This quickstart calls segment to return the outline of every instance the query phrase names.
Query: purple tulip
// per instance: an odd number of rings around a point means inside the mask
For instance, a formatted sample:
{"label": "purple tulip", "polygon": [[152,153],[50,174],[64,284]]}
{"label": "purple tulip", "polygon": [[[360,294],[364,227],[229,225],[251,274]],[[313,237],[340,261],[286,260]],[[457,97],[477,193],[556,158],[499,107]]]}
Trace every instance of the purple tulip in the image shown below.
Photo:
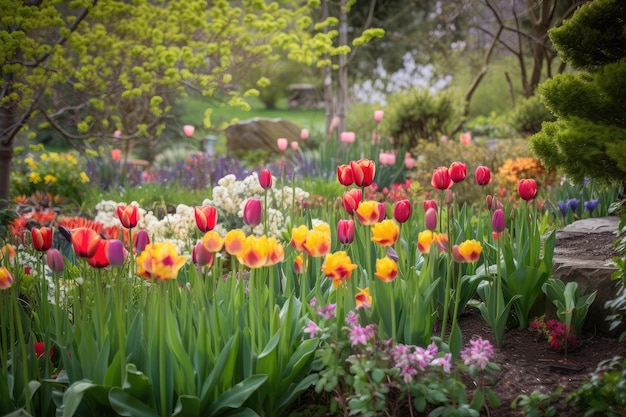
{"label": "purple tulip", "polygon": [[207,250],[204,246],[200,240],[193,248],[192,251],[192,259],[193,263],[199,267],[202,267],[207,265],[211,265],[213,260],[213,254]]}
{"label": "purple tulip", "polygon": [[64,259],[62,255],[58,249],[52,248],[47,251],[46,256],[46,261],[48,266],[53,272],[58,273],[63,272],[64,268]]}
{"label": "purple tulip", "polygon": [[492,227],[494,232],[497,233],[501,233],[505,230],[506,224],[504,213],[502,209],[496,209],[492,217]]}
{"label": "purple tulip", "polygon": [[140,229],[136,236],[135,244],[135,248],[137,252],[137,253],[141,253],[150,242],[150,239],[147,231],[143,229]]}
{"label": "purple tulip", "polygon": [[124,246],[123,242],[117,239],[112,239],[108,241],[106,248],[106,256],[109,264],[115,267],[121,267],[124,263],[128,255],[128,252]]}

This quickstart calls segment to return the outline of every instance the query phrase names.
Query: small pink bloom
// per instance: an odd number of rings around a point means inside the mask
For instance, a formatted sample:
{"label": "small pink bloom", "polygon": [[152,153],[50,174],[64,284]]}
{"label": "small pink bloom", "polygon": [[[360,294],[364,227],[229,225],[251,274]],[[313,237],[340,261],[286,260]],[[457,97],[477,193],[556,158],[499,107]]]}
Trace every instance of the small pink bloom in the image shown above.
{"label": "small pink bloom", "polygon": [[310,134],[308,129],[302,129],[300,135],[301,139],[306,140],[309,138]]}
{"label": "small pink bloom", "polygon": [[277,148],[278,146],[279,150],[284,151],[286,150],[289,144],[289,143],[288,139],[284,138],[280,138],[278,139],[277,140]]}
{"label": "small pink bloom", "polygon": [[378,123],[380,123],[383,119],[384,115],[384,111],[382,110],[375,110],[374,113],[374,120]]}
{"label": "small pink bloom", "polygon": [[195,128],[193,125],[184,125],[183,127],[183,131],[185,135],[185,136],[190,137],[194,136]]}
{"label": "small pink bloom", "polygon": [[467,132],[465,132],[461,134],[459,138],[459,142],[464,145],[468,145],[471,143],[472,139],[471,133]]}
{"label": "small pink bloom", "polygon": [[296,141],[292,141],[290,144],[291,149],[294,151],[296,151],[298,149],[299,145],[300,144]]}
{"label": "small pink bloom", "polygon": [[355,133],[353,132],[341,132],[340,137],[340,141],[344,143],[353,143],[355,140]]}

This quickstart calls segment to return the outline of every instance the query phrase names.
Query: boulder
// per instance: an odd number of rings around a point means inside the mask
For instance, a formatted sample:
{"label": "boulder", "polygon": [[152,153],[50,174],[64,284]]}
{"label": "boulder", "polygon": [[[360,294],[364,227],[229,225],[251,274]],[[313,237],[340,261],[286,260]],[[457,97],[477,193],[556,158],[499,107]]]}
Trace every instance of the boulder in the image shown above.
{"label": "boulder", "polygon": [[225,132],[227,140],[227,148],[228,152],[234,155],[240,155],[250,151],[265,151],[271,153],[277,153],[282,152],[277,148],[277,138],[285,138],[290,141],[300,141],[300,136],[301,128],[293,122],[282,119],[277,119],[261,118],[257,117],[230,125]]}

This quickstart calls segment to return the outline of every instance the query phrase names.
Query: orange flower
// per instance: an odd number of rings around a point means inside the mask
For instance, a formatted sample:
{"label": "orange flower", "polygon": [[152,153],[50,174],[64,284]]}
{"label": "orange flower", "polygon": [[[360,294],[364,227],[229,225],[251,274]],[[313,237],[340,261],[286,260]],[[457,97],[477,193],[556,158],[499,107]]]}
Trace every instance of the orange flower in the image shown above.
{"label": "orange flower", "polygon": [[419,251],[424,254],[429,253],[431,245],[434,239],[435,234],[430,230],[425,230],[418,233],[418,241],[417,246]]}
{"label": "orange flower", "polygon": [[393,260],[387,256],[384,258],[376,260],[376,270],[375,274],[381,281],[386,282],[390,282],[394,280],[398,274],[398,270],[397,263]]}
{"label": "orange flower", "polygon": [[359,221],[364,225],[372,225],[378,222],[379,218],[379,207],[378,202],[374,201],[366,201],[360,203],[356,209],[355,212]]}
{"label": "orange flower", "polygon": [[85,227],[81,227],[71,230],[73,250],[77,256],[85,258],[91,258],[95,254],[99,247],[102,238],[97,232],[92,229]]}
{"label": "orange flower", "polygon": [[11,287],[13,282],[13,279],[9,271],[6,267],[0,267],[0,290],[2,290],[7,289]]}
{"label": "orange flower", "polygon": [[344,192],[342,200],[343,206],[347,213],[352,216],[360,204],[362,199],[362,190],[358,189],[351,189],[351,190]]}
{"label": "orange flower", "polygon": [[382,246],[392,246],[397,240],[399,235],[400,229],[397,223],[390,219],[386,219],[381,222],[374,225],[371,230],[372,234],[371,240],[376,243]]}
{"label": "orange flower", "polygon": [[302,254],[300,254],[294,258],[294,269],[296,273],[301,274],[304,270],[304,259]]}
{"label": "orange flower", "polygon": [[0,250],[0,259],[8,258],[9,261],[11,261],[15,258],[16,254],[16,252],[14,248],[11,244],[5,244]]}
{"label": "orange flower", "polygon": [[104,268],[110,265],[107,255],[107,248],[109,241],[102,239],[100,239],[97,247],[95,252],[92,256],[87,258],[87,262],[94,268]]}
{"label": "orange flower", "polygon": [[224,239],[215,231],[211,230],[211,231],[206,232],[202,239],[202,243],[205,249],[210,252],[220,252],[224,244]]}
{"label": "orange flower", "polygon": [[366,187],[372,184],[375,173],[375,165],[374,161],[367,159],[361,159],[357,161],[351,161],[350,166],[353,174],[353,178],[354,184],[358,187]]}
{"label": "orange flower", "polygon": [[302,225],[297,228],[292,228],[292,235],[290,243],[297,251],[304,251],[304,244],[306,240],[309,230],[305,225]]}
{"label": "orange flower", "polygon": [[35,249],[38,251],[44,252],[51,248],[52,244],[53,234],[53,229],[43,226],[45,227],[31,229],[31,233],[34,250]]}
{"label": "orange flower", "polygon": [[268,250],[268,254],[267,259],[266,266],[271,266],[283,261],[284,259],[284,249],[283,245],[278,242],[276,238],[272,237],[267,238]]}
{"label": "orange flower", "polygon": [[215,227],[217,220],[217,209],[212,206],[194,206],[194,212],[196,224],[200,231],[207,232],[211,230]]}
{"label": "orange flower", "polygon": [[315,228],[307,233],[306,239],[303,245],[305,250],[310,256],[315,257],[320,257],[326,255],[330,251],[331,245],[331,236],[330,232],[322,228],[316,229]]}
{"label": "orange flower", "polygon": [[482,250],[482,245],[477,240],[471,239],[473,240],[467,240],[463,242],[459,245],[455,245],[452,250],[454,259],[458,262],[476,262],[480,257]]}
{"label": "orange flower", "polygon": [[242,264],[250,268],[257,268],[265,266],[268,256],[268,244],[266,235],[258,238],[253,235],[249,235],[244,242],[243,248],[241,252],[237,257]]}
{"label": "orange flower", "polygon": [[357,265],[352,263],[350,258],[345,251],[339,251],[327,255],[322,266],[322,270],[326,276],[332,279],[334,288],[339,287],[343,281],[349,279],[353,270],[357,268]]}
{"label": "orange flower", "polygon": [[224,239],[224,246],[228,254],[236,256],[240,254],[243,249],[244,242],[246,238],[245,233],[240,229],[234,229],[227,232],[227,233]]}
{"label": "orange flower", "polygon": [[183,266],[186,261],[186,257],[178,255],[174,244],[170,242],[160,242],[158,243],[148,244],[137,258],[137,273],[142,276],[158,280],[163,280],[176,279],[178,274],[178,270]]}
{"label": "orange flower", "polygon": [[137,205],[126,205],[122,204],[117,207],[116,212],[120,221],[124,227],[130,229],[136,227],[139,219],[139,213]]}
{"label": "orange flower", "polygon": [[366,288],[362,289],[358,288],[359,292],[355,295],[356,309],[365,308],[370,308],[370,307],[372,303],[372,297],[371,297],[369,288]]}

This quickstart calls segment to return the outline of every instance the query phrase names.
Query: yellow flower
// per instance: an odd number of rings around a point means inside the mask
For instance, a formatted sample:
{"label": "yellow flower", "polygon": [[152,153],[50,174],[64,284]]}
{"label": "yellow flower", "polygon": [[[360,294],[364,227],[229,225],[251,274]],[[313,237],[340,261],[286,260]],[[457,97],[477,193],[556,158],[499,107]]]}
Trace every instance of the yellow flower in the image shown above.
{"label": "yellow flower", "polygon": [[44,153],[42,155],[41,153],[40,159],[43,161],[47,161],[48,159],[48,154]]}
{"label": "yellow flower", "polygon": [[44,180],[46,184],[48,184],[57,182],[57,178],[54,176],[50,174],[48,174],[44,176]]}
{"label": "yellow flower", "polygon": [[283,261],[284,259],[284,248],[282,244],[278,242],[278,240],[274,237],[270,237],[267,239],[268,249],[268,253],[267,260],[265,266],[271,266]]}
{"label": "yellow flower", "polygon": [[482,251],[482,247],[481,243],[473,239],[471,240],[467,240],[458,245],[453,248],[453,256],[457,262],[476,262],[480,257]]}
{"label": "yellow flower", "polygon": [[328,231],[313,229],[308,232],[306,238],[305,242],[303,244],[304,248],[309,255],[313,257],[318,257],[325,256],[330,251],[331,245],[331,236],[330,231]]}
{"label": "yellow flower", "polygon": [[431,245],[434,239],[434,233],[428,229],[423,231],[418,234],[418,241],[417,246],[420,252],[425,254],[429,253]]}
{"label": "yellow flower", "polygon": [[305,225],[302,225],[297,228],[292,228],[292,235],[290,243],[297,251],[304,251],[304,244],[307,238],[309,231]]}
{"label": "yellow flower", "polygon": [[393,281],[396,277],[398,273],[398,267],[396,262],[387,256],[384,258],[376,260],[376,270],[375,274],[381,281],[385,282],[389,282]]}
{"label": "yellow flower", "polygon": [[158,243],[148,244],[137,258],[137,273],[145,277],[157,280],[167,280],[176,278],[179,270],[186,261],[186,257],[177,255],[176,246],[170,242],[160,242]]}
{"label": "yellow flower", "polygon": [[29,167],[32,171],[33,171],[37,170],[38,166],[38,164],[32,157],[28,157],[24,159],[24,161]]}
{"label": "yellow flower", "polygon": [[357,268],[357,265],[352,263],[350,258],[345,251],[339,251],[327,255],[322,266],[322,270],[326,276],[332,279],[334,288],[339,287],[343,281],[349,279],[353,270]]}
{"label": "yellow flower", "polygon": [[13,282],[13,279],[9,271],[6,267],[0,267],[0,290],[2,290],[7,289],[11,287]]}
{"label": "yellow flower", "polygon": [[224,245],[226,252],[232,255],[236,256],[240,254],[243,249],[243,247],[246,237],[244,232],[240,229],[233,229],[228,231],[224,239]]}
{"label": "yellow flower", "polygon": [[269,251],[269,245],[267,236],[264,235],[258,238],[254,235],[250,235],[245,239],[242,251],[237,256],[238,260],[244,265],[250,268],[259,268],[265,266],[267,262]]}
{"label": "yellow flower", "polygon": [[357,217],[361,224],[366,225],[372,225],[378,222],[379,216],[379,207],[378,202],[374,201],[364,201],[359,204],[355,211]]}
{"label": "yellow flower", "polygon": [[399,235],[400,228],[392,219],[386,219],[381,222],[374,224],[371,230],[372,234],[371,242],[372,241],[382,246],[392,246],[396,241]]}
{"label": "yellow flower", "polygon": [[85,172],[81,172],[80,175],[80,179],[81,183],[85,184],[86,183],[90,182],[90,178],[88,176]]}
{"label": "yellow flower", "polygon": [[215,231],[209,231],[202,237],[202,244],[207,251],[215,253],[221,251],[224,244],[224,239]]}
{"label": "yellow flower", "polygon": [[42,181],[41,176],[38,174],[40,173],[32,172],[28,175],[28,179],[30,183],[35,184],[36,184]]}

